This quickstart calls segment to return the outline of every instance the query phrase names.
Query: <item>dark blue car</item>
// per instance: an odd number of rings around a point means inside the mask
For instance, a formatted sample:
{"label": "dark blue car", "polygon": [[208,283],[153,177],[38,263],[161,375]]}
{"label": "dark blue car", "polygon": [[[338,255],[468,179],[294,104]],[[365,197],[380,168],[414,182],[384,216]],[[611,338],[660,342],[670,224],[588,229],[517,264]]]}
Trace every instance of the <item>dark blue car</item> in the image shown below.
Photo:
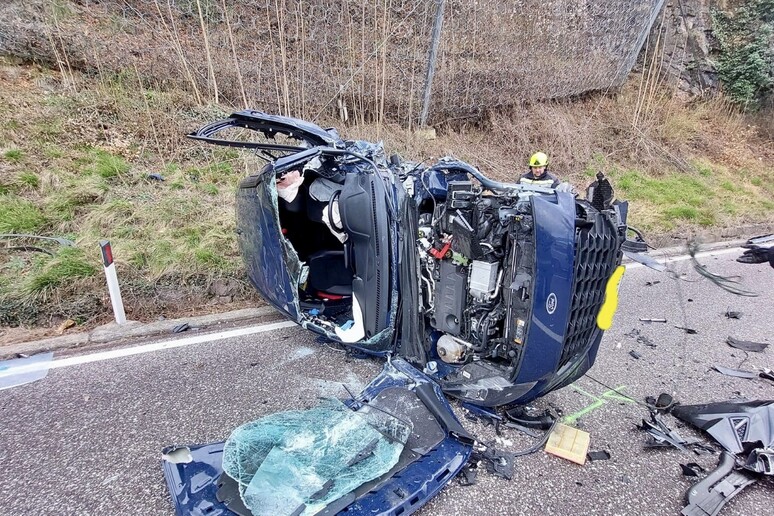
{"label": "dark blue car", "polygon": [[335,129],[325,129],[305,121],[244,110],[189,135],[211,143],[251,149],[268,161],[262,170],[242,181],[237,192],[237,234],[250,280],[268,302],[307,329],[370,354],[400,356],[437,382],[446,394],[483,407],[525,403],[574,381],[592,366],[604,331],[610,324],[616,306],[622,249],[626,236],[626,203],[611,203],[610,194],[586,202],[567,191],[492,181],[469,164],[446,157],[430,167],[386,156],[381,145],[341,139]]}
{"label": "dark blue car", "polygon": [[[379,412],[412,429],[394,466],[331,501],[319,502],[342,475],[334,475],[318,492],[300,496],[303,489],[283,484],[293,496],[274,500],[270,510],[247,493],[256,480],[238,481],[223,470],[229,450],[221,443],[165,450],[165,457],[184,455],[186,460],[164,460],[164,472],[178,514],[210,515],[287,514],[411,514],[447,484],[467,463],[475,443],[456,418],[443,393],[480,407],[523,404],[574,381],[592,366],[604,331],[610,326],[617,303],[617,287],[624,269],[620,266],[626,234],[626,203],[612,203],[612,189],[601,176],[585,202],[563,188],[549,189],[491,181],[468,163],[446,158],[429,167],[386,155],[380,144],[342,140],[336,132],[300,120],[244,110],[189,135],[209,143],[250,149],[267,162],[261,171],[241,181],[237,195],[237,230],[239,243],[250,280],[268,302],[298,324],[329,339],[370,354],[388,356],[384,370],[363,392],[344,402],[359,417]],[[243,458],[248,463],[264,469],[274,452],[284,447],[279,441]],[[376,453],[368,441],[348,450],[356,466]],[[275,494],[265,483],[257,482],[259,492]]]}

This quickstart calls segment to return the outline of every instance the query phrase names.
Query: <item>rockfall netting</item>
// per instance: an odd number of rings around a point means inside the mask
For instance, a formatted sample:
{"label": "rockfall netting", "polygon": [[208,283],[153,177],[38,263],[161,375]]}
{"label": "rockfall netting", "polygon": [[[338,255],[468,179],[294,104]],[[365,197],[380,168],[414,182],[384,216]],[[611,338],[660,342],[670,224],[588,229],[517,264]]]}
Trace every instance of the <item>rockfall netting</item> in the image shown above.
{"label": "rockfall netting", "polygon": [[[396,0],[360,3],[349,0],[241,0],[194,2],[187,0],[105,0],[101,2],[49,2],[45,0],[8,0],[0,10],[0,52],[61,67],[90,70],[104,79],[135,77],[134,64],[151,88],[172,84],[185,88],[202,103],[216,101],[309,119],[387,119],[408,125],[419,119],[437,0]],[[429,113],[431,124],[475,116],[487,110],[516,105],[528,100],[566,97],[621,85],[631,69],[665,0],[490,0],[446,0]]]}
{"label": "rockfall netting", "polygon": [[397,462],[412,429],[410,425],[391,415],[366,408],[358,412],[353,411],[337,400],[326,400],[315,408],[277,413],[243,425],[235,429],[225,443],[223,455],[223,470],[237,482],[243,502],[256,515],[314,514],[332,502],[366,482],[377,478],[391,469]]}

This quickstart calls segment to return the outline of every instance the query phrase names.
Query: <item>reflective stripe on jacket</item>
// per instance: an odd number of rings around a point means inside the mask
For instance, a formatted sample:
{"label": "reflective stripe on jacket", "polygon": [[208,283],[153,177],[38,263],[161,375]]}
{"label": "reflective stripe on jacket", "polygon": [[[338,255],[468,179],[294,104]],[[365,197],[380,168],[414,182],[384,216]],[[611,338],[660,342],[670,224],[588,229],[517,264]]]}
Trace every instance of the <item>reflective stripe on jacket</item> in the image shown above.
{"label": "reflective stripe on jacket", "polygon": [[537,179],[533,174],[531,170],[521,176],[519,183],[525,184],[529,184],[541,187],[552,188],[556,188],[560,183],[558,179],[553,175],[547,171]]}

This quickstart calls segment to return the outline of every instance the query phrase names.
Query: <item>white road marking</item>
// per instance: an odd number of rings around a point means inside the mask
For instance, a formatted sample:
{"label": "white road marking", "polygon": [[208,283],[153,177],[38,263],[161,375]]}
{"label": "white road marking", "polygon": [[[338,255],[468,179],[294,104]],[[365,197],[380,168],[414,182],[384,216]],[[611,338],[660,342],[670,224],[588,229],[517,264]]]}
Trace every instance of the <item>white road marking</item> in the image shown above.
{"label": "white road marking", "polygon": [[28,366],[12,367],[0,373],[0,377],[20,374],[43,369],[53,369],[74,366],[89,363],[179,347],[249,335],[298,326],[295,322],[289,321],[280,322],[237,329],[215,333],[170,340],[132,347],[112,350],[56,360],[42,364],[32,364]]}
{"label": "white road marking", "polygon": [[[732,248],[712,251],[705,251],[696,253],[695,258],[701,258],[711,256],[716,256],[734,253],[742,253],[744,249],[736,247]],[[657,259],[658,263],[664,264],[689,260],[691,255],[677,255],[679,256],[668,257],[664,259]],[[638,262],[633,262],[625,265],[627,270],[634,269],[646,266]]]}

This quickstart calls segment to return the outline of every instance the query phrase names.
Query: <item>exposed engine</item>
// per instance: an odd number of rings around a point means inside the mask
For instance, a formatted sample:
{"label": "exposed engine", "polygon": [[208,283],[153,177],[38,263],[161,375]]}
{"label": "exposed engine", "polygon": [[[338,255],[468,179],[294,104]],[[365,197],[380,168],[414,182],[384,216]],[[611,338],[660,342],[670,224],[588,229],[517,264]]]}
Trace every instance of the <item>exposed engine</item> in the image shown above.
{"label": "exposed engine", "polygon": [[476,187],[469,181],[449,181],[445,202],[436,204],[420,215],[418,241],[422,287],[421,302],[427,324],[445,334],[438,339],[436,349],[438,357],[446,363],[463,364],[477,357],[511,361],[519,356],[526,329],[532,272],[533,247],[530,194],[496,195]]}

